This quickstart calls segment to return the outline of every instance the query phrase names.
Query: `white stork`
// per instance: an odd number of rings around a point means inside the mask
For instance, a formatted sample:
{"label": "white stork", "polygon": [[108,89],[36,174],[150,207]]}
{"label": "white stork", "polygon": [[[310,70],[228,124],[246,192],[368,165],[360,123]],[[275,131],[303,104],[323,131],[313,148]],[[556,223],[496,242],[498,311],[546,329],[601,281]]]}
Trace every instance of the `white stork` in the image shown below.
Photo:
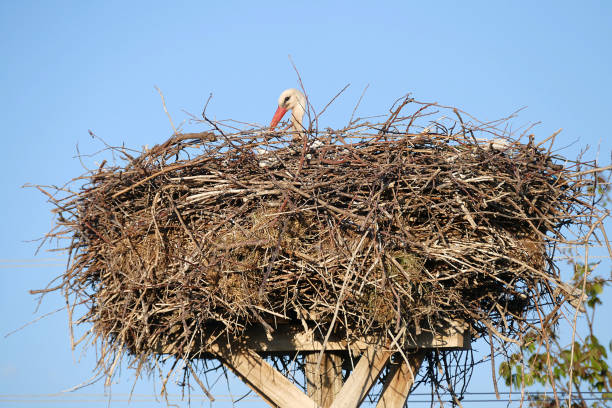
{"label": "white stork", "polygon": [[294,88],[290,88],[282,92],[278,100],[278,107],[270,124],[270,128],[274,129],[286,113],[287,111],[291,110],[291,120],[293,131],[295,132],[294,139],[299,138],[302,133],[305,129],[302,122],[306,109],[306,98],[302,92]]}
{"label": "white stork", "polygon": [[[270,124],[270,129],[273,130],[278,124],[287,112],[291,110],[291,127],[293,135],[293,143],[300,142],[305,132],[305,128],[303,125],[303,118],[306,111],[306,98],[302,92],[294,88],[290,88],[283,91],[279,97],[278,102],[278,107],[274,115]],[[259,161],[259,166],[263,168],[272,166],[277,164],[277,159],[273,157],[268,157]],[[262,148],[255,148],[256,153],[260,155],[265,155],[268,151]],[[310,154],[305,156],[310,160]]]}

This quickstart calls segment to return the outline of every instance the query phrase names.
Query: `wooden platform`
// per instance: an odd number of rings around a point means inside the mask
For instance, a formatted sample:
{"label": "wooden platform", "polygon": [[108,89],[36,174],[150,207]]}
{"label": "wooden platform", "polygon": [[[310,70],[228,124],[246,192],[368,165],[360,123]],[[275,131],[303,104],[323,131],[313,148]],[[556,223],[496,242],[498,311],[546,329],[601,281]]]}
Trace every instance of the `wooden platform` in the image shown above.
{"label": "wooden platform", "polygon": [[[302,325],[297,323],[286,323],[277,325],[274,332],[270,334],[272,338],[268,338],[264,329],[259,326],[246,330],[239,340],[220,337],[210,346],[203,346],[196,343],[193,348],[192,353],[211,352],[216,346],[223,345],[238,349],[250,349],[262,354],[279,354],[288,353],[318,351],[323,350],[324,335],[314,330],[305,331]],[[406,336],[407,340],[401,347],[405,349],[470,349],[470,336],[465,333],[465,327],[460,323],[454,323],[437,329],[435,334],[428,331],[423,331],[419,334],[413,333]],[[355,338],[350,335],[340,336],[331,335],[325,347],[325,351],[348,351],[359,352],[366,349],[373,344],[384,348],[377,337],[373,336],[359,338]],[[158,345],[158,354],[177,354],[172,346]],[[391,345],[390,349],[397,349],[396,345]]]}
{"label": "wooden platform", "polygon": [[[303,324],[287,323],[276,326],[270,338],[262,328],[256,327],[246,331],[240,340],[221,338],[205,346],[197,345],[189,353],[196,358],[216,358],[273,407],[293,407],[356,408],[361,404],[385,367],[389,367],[389,374],[376,407],[392,408],[403,406],[427,350],[436,349],[470,349],[470,336],[463,324],[455,323],[437,329],[435,334],[424,331],[418,334],[414,333],[405,336],[406,340],[401,346],[402,353],[397,353],[398,344],[383,344],[379,337],[373,336],[355,339],[350,336],[330,336],[324,348],[324,335],[314,330],[304,330]],[[305,373],[308,395],[263,359],[269,355],[294,355],[303,352],[306,362]],[[349,352],[353,354],[356,364],[347,380],[343,384],[342,377],[343,361]],[[159,354],[176,354],[171,346],[159,346]]]}

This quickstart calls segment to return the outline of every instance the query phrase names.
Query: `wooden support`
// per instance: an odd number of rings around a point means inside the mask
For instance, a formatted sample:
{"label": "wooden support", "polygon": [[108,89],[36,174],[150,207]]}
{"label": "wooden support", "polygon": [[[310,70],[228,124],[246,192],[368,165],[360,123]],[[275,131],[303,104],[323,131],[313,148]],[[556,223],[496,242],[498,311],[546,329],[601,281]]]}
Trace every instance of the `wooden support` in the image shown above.
{"label": "wooden support", "polygon": [[231,349],[223,347],[213,346],[210,350],[225,366],[233,372],[254,391],[264,399],[269,405],[284,408],[315,408],[319,406],[281,373],[267,363],[255,352],[251,350],[237,349]]}
{"label": "wooden support", "polygon": [[[395,370],[390,373],[377,406],[381,408],[401,407],[405,402],[423,358],[423,352],[409,350],[456,349],[469,349],[471,337],[466,325],[459,322],[453,322],[435,331],[423,331],[406,336],[403,342],[392,347],[380,344],[380,336],[353,337],[348,333],[333,335],[325,341],[323,335],[296,322],[276,325],[271,340],[261,327],[255,327],[245,330],[238,339],[218,338],[214,337],[215,330],[211,330],[211,341],[194,342],[188,350],[179,352],[171,345],[157,344],[158,353],[187,355],[191,358],[217,358],[270,405],[283,408],[356,408],[361,404],[392,355],[399,347],[408,353],[408,361],[393,365]],[[307,353],[305,371],[308,395],[264,360],[263,356],[295,354],[297,352]],[[348,351],[361,356],[351,375],[342,386],[342,354]],[[319,353],[324,347],[325,351],[320,367],[317,367]]]}
{"label": "wooden support", "polygon": [[424,358],[424,352],[418,352],[407,356],[407,362],[403,357],[399,363],[391,366],[391,371],[383,387],[382,393],[376,406],[378,408],[400,408],[404,406],[410,390],[414,382],[415,377],[421,365]]}
{"label": "wooden support", "polygon": [[342,356],[333,352],[325,352],[322,358],[320,365],[318,365],[319,352],[308,352],[305,357],[305,374],[307,385],[308,396],[316,403],[323,408],[329,408],[332,404],[336,396],[343,386],[342,375]]}
{"label": "wooden support", "polygon": [[[304,331],[303,326],[297,322],[290,324],[280,324],[275,327],[275,331],[272,335],[272,340],[268,339],[266,331],[258,326],[245,330],[241,335],[239,340],[234,339],[229,341],[224,337],[219,338],[214,344],[236,347],[253,350],[259,353],[294,353],[298,351],[306,352],[322,350],[325,342],[322,334],[312,330]],[[435,333],[423,331],[419,334],[412,333],[401,346],[403,350],[429,349],[470,349],[470,333],[461,323],[455,323]],[[379,344],[379,338],[375,336],[368,336],[357,339],[352,338],[349,333],[330,337],[325,345],[325,351],[346,351],[350,349],[357,354],[375,344]],[[196,342],[192,346],[194,356],[200,357],[209,350],[210,345],[203,345]],[[160,344],[156,346],[159,354],[179,354],[177,350],[171,345]]]}
{"label": "wooden support", "polygon": [[364,352],[352,373],[340,391],[336,396],[331,408],[355,408],[359,406],[380,374],[393,352],[374,346],[370,346]]}

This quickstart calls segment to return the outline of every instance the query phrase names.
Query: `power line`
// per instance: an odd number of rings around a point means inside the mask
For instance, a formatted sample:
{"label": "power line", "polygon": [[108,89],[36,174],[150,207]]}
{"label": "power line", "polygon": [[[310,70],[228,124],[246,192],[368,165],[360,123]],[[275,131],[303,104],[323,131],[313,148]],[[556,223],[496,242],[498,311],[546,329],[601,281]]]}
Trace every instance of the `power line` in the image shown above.
{"label": "power line", "polygon": [[[113,394],[109,396],[98,393],[91,394],[79,394],[71,398],[67,395],[63,394],[8,394],[0,395],[0,403],[25,403],[36,402],[40,403],[77,402],[82,403],[105,402],[130,402],[134,403],[143,402],[161,402],[167,398],[146,394],[134,394],[130,399],[129,394],[125,393]],[[503,403],[520,402],[520,399],[500,398],[502,399],[490,398],[465,398],[460,401],[463,403]],[[167,400],[172,402],[191,401],[209,401],[208,397],[201,395],[192,395],[188,398],[177,394],[173,395],[168,395]],[[583,398],[573,397],[572,401],[612,401],[612,397],[608,397],[601,395],[597,397],[592,396]],[[411,399],[412,396],[431,396],[431,393],[416,393],[409,396],[408,403],[431,403],[432,399]],[[235,395],[225,394],[212,395],[216,401],[232,401],[240,397]],[[449,397],[449,394],[443,394],[434,397],[434,402],[453,403],[453,399],[436,398],[439,397]],[[263,400],[257,396],[248,396],[240,399],[243,401],[258,401]],[[473,392],[471,393],[464,393],[464,395],[494,395],[494,392]],[[538,392],[533,393],[526,393],[526,396],[534,396],[534,394],[550,396],[552,399],[552,393]],[[603,394],[607,392],[583,392],[583,394]],[[520,394],[520,392],[513,392],[510,394]],[[559,398],[564,401],[567,398]],[[562,391],[557,394],[563,394]],[[60,398],[52,398],[56,396]]]}
{"label": "power line", "polygon": [[45,258],[32,258],[10,259],[11,258],[0,259],[0,269],[42,268],[51,267],[65,266],[68,258],[54,257],[47,257]]}
{"label": "power line", "polygon": [[53,264],[42,264],[34,265],[30,264],[30,265],[26,264],[20,265],[19,264],[13,265],[0,265],[0,269],[18,269],[27,268],[31,269],[38,268],[57,267],[61,266],[61,267],[65,266],[65,264],[59,263],[55,263]]}
{"label": "power line", "polygon": [[[117,403],[121,402],[140,403],[146,403],[163,402],[166,398],[132,399],[126,398],[122,399],[112,398],[93,398],[91,399],[0,399],[0,404],[5,403],[97,403],[105,403],[110,402]],[[461,403],[519,403],[521,399],[462,399]],[[612,398],[600,397],[602,398],[572,398],[573,401],[597,401],[601,402],[612,401]],[[414,400],[408,398],[407,403],[425,403],[430,404],[432,399]],[[210,401],[205,397],[192,397],[188,399],[192,402],[205,402]],[[228,401],[235,401],[240,397],[236,396],[233,398],[219,398],[215,397],[215,402]],[[242,401],[264,401],[259,397],[248,397],[239,399]],[[433,400],[435,403],[439,402],[451,404],[455,401],[451,400],[439,400],[434,398]],[[180,399],[170,399],[169,397],[168,402],[186,402],[188,398]]]}
{"label": "power line", "polygon": [[58,257],[46,257],[44,258],[3,258],[5,259],[0,258],[0,263],[33,263],[47,261],[66,261],[67,259],[68,258]]}
{"label": "power line", "polygon": [[[83,397],[107,397],[109,394],[99,393],[77,393],[73,394],[69,393],[43,393],[39,394],[31,393],[25,393],[23,394],[0,394],[0,399],[5,398],[36,397],[63,397],[73,395]],[[142,398],[155,398],[157,395],[146,393],[116,393],[114,392],[109,395],[120,397],[126,397],[130,396]],[[553,395],[553,391],[529,391],[525,390],[524,395]],[[497,395],[493,390],[489,392],[465,392],[461,395]],[[587,394],[591,395],[598,394],[608,394],[611,392],[605,391],[579,391],[583,394]],[[412,396],[429,396],[433,394],[430,392],[414,392],[409,394]],[[499,395],[521,395],[522,391],[515,391],[505,392],[501,391]],[[182,394],[176,394],[170,393],[166,395],[170,398],[182,398]],[[231,394],[218,394],[214,397],[231,397]],[[557,395],[562,395],[569,394],[569,391],[557,391]],[[446,392],[433,395],[450,396],[453,394]],[[575,395],[575,391],[571,394]]]}

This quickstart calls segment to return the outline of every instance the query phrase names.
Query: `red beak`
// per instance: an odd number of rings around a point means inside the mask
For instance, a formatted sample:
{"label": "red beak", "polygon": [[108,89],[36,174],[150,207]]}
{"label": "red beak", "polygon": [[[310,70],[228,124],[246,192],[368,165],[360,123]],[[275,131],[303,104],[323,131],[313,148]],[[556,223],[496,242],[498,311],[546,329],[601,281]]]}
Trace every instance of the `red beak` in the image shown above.
{"label": "red beak", "polygon": [[279,106],[274,115],[270,124],[270,129],[274,129],[283,117],[287,111],[288,110]]}

